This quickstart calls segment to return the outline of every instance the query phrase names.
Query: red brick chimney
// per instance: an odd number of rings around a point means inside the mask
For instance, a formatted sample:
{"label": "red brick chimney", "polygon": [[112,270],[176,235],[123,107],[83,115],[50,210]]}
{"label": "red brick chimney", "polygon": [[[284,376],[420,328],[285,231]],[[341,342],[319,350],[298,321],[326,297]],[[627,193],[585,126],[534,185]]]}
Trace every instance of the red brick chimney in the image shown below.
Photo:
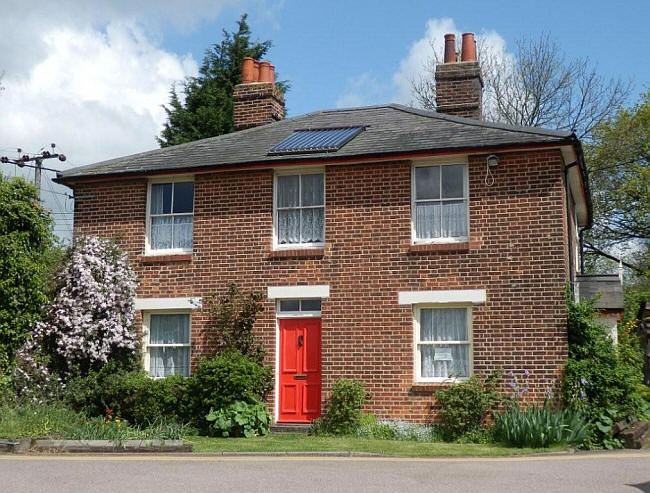
{"label": "red brick chimney", "polygon": [[436,103],[438,112],[456,116],[478,119],[482,119],[482,92],[483,84],[481,72],[476,53],[476,42],[473,33],[463,33],[462,38],[461,58],[459,62],[455,49],[455,34],[445,34],[445,48],[444,63],[437,65],[435,74],[436,86]]}
{"label": "red brick chimney", "polygon": [[285,117],[284,96],[275,86],[275,68],[267,61],[259,62],[247,57],[243,59],[242,72],[242,83],[235,86],[233,92],[234,105],[233,110],[233,122],[235,130],[241,130],[281,120]]}

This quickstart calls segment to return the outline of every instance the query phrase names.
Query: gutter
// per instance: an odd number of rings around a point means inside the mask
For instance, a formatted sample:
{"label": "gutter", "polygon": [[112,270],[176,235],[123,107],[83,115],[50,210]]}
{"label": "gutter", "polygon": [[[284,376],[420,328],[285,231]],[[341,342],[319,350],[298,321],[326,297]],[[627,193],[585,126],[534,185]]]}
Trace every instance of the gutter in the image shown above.
{"label": "gutter", "polygon": [[188,168],[143,170],[128,172],[119,172],[91,175],[65,176],[58,172],[56,178],[52,178],[54,182],[71,187],[72,182],[92,182],[111,181],[122,179],[146,178],[157,175],[191,174],[226,171],[265,169],[287,166],[341,164],[357,164],[404,160],[433,156],[440,156],[460,154],[486,154],[498,152],[512,152],[524,150],[555,148],[574,143],[573,137],[568,141],[534,143],[515,145],[506,144],[488,147],[474,147],[470,146],[437,150],[433,149],[417,151],[373,154],[346,157],[322,156],[310,159],[300,158],[289,158],[273,160],[255,161],[227,164],[212,164]]}

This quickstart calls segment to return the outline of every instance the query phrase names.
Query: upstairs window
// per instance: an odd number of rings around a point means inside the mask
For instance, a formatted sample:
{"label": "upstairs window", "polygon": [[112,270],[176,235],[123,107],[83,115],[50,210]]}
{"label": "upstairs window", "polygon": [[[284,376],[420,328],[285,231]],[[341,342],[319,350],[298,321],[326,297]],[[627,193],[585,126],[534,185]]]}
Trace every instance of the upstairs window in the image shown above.
{"label": "upstairs window", "polygon": [[413,230],[414,242],[424,243],[428,242],[467,241],[468,237],[468,217],[467,166],[463,164],[452,165],[418,166],[413,167]]}
{"label": "upstairs window", "polygon": [[148,228],[148,250],[155,252],[171,252],[188,253],[192,251],[193,243],[193,219],[194,197],[194,182],[185,180],[184,181],[154,182],[150,184]]}
{"label": "upstairs window", "polygon": [[306,173],[280,174],[276,175],[275,204],[275,243],[278,248],[301,246],[310,246],[319,247],[324,245],[325,205],[324,176],[323,172]]}

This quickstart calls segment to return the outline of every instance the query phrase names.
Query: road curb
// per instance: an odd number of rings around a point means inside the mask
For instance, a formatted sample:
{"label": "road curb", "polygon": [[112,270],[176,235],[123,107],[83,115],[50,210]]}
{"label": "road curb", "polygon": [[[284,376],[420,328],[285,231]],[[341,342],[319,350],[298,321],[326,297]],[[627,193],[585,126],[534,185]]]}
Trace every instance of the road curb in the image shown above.
{"label": "road curb", "polygon": [[192,445],[181,440],[125,440],[121,441],[105,440],[79,440],[49,439],[27,438],[28,439],[5,440],[0,443],[0,451],[16,454],[22,454],[33,452],[78,453],[167,453],[192,452]]}

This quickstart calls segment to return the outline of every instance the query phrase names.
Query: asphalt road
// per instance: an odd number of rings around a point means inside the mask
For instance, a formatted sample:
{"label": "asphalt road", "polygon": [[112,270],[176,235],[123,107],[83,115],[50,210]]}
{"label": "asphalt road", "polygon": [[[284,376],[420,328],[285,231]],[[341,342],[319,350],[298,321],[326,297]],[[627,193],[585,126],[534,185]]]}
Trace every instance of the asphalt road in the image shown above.
{"label": "asphalt road", "polygon": [[650,493],[650,451],[625,452],[518,458],[460,459],[335,458],[160,456],[22,456],[0,455],[0,493],[53,492],[117,492],[124,493],[141,492],[172,493],[244,491],[249,492],[311,493],[328,492],[443,492],[448,493],[489,492],[608,492]]}

